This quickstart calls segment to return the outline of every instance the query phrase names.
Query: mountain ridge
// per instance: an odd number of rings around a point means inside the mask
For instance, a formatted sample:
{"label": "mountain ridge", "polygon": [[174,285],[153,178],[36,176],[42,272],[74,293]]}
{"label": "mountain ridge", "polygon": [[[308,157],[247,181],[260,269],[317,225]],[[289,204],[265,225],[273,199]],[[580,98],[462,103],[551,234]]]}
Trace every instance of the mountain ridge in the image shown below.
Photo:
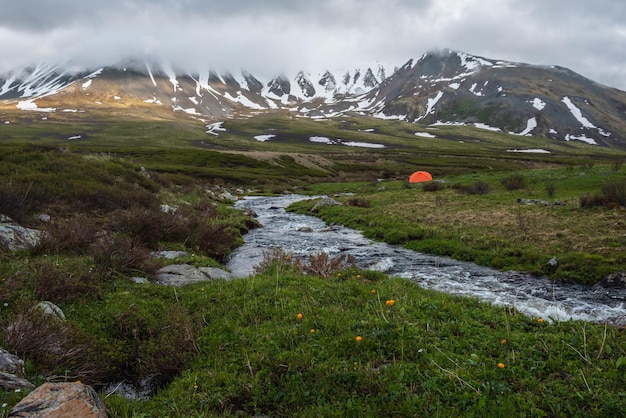
{"label": "mountain ridge", "polygon": [[83,71],[43,63],[32,67],[19,69],[0,77],[0,104],[5,108],[15,107],[24,111],[54,112],[74,102],[83,106],[96,105],[102,108],[108,103],[132,102],[135,107],[140,103],[160,106],[208,122],[278,110],[286,110],[303,117],[326,118],[349,115],[360,115],[428,124],[467,124],[514,134],[539,136],[552,140],[577,140],[601,146],[626,147],[626,93],[600,84],[563,67],[527,64],[486,58],[445,49],[425,53],[420,58],[410,59],[399,67],[377,62],[348,70],[299,71],[290,75],[281,74],[268,80],[245,71],[234,73],[209,69],[198,73],[177,71],[168,63],[152,61],[129,61],[123,65],[105,67]]}

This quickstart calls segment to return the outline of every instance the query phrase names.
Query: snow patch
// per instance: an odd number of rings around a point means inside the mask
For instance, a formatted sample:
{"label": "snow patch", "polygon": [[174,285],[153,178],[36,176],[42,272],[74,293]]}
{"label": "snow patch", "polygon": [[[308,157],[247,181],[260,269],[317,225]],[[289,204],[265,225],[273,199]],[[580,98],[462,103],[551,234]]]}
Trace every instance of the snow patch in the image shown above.
{"label": "snow patch", "polygon": [[254,139],[258,141],[263,142],[270,140],[275,137],[276,137],[276,135],[270,134],[268,135],[262,135],[254,136]]}
{"label": "snow patch", "polygon": [[351,147],[369,148],[380,149],[384,148],[386,147],[382,144],[371,143],[361,142],[342,142],[342,144]]}
{"label": "snow patch", "polygon": [[258,110],[265,110],[266,108],[252,101],[246,97],[240,92],[238,92],[238,96],[234,97],[230,94],[227,91],[225,94],[224,92],[224,97],[233,102],[241,104],[246,107],[251,109]]}
{"label": "snow patch", "polygon": [[546,103],[542,101],[542,100],[538,98],[534,98],[531,102],[534,108],[540,111],[544,109],[546,105]]}
{"label": "snow patch", "polygon": [[82,135],[78,135],[69,137],[68,136],[68,140],[77,140],[82,138]]}
{"label": "snow patch", "polygon": [[537,121],[535,117],[531,117],[527,122],[527,126],[523,131],[516,135],[524,136],[529,135],[531,134],[529,133],[537,127]]}
{"label": "snow patch", "polygon": [[414,135],[421,137],[428,138],[436,138],[436,136],[430,133],[424,132],[416,132]]}
{"label": "snow patch", "polygon": [[90,79],[88,80],[82,84],[82,88],[85,89],[86,89],[91,86],[91,85],[93,81],[93,79]]}
{"label": "snow patch", "polygon": [[331,138],[316,136],[314,136],[309,138],[309,141],[315,143],[332,144],[336,143],[330,139]]}
{"label": "snow patch", "polygon": [[154,97],[151,99],[144,100],[144,103],[146,103],[162,105],[162,102],[160,100],[155,97]]}
{"label": "snow patch", "polygon": [[592,128],[596,129],[598,128],[589,121],[589,120],[584,117],[580,109],[574,105],[570,98],[566,96],[561,100],[568,108],[572,114],[583,127],[588,128]]}
{"label": "snow patch", "polygon": [[592,138],[589,138],[584,135],[578,136],[571,135],[567,134],[565,138],[565,141],[575,140],[579,140],[589,144],[592,145],[598,145],[596,141]]}
{"label": "snow patch", "polygon": [[499,128],[490,126],[486,124],[480,123],[474,123],[473,125],[477,128],[487,130],[496,132],[500,132],[502,130]]}
{"label": "snow patch", "polygon": [[21,110],[28,111],[50,112],[55,112],[57,108],[39,108],[36,103],[32,100],[25,100],[23,101],[19,101],[16,107]]}
{"label": "snow patch", "polygon": [[520,153],[551,153],[550,151],[542,149],[510,149],[512,150],[507,150],[507,152]]}
{"label": "snow patch", "polygon": [[427,109],[424,116],[421,117],[416,120],[419,120],[425,117],[433,112],[435,106],[438,102],[443,96],[443,91],[439,91],[434,98],[428,98],[427,103]]}
{"label": "snow patch", "polygon": [[224,132],[228,131],[224,128],[222,126],[224,122],[215,122],[215,123],[207,125],[206,127],[207,129],[207,133],[217,136],[220,135],[216,132],[222,131]]}

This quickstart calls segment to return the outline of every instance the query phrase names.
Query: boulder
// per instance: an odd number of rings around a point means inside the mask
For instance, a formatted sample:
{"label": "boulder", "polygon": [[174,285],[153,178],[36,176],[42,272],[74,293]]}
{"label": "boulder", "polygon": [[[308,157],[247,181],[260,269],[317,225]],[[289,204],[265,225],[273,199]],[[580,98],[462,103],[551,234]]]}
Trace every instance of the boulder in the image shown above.
{"label": "boulder", "polygon": [[0,223],[0,247],[4,247],[13,252],[20,250],[32,248],[36,246],[40,241],[42,236],[42,232],[38,230],[23,227],[13,223]]}
{"label": "boulder", "polygon": [[89,418],[105,418],[108,416],[105,406],[96,393],[91,387],[78,382],[72,383],[45,383],[30,393],[9,412],[9,417],[39,418],[37,417],[56,418],[74,417]]}
{"label": "boulder", "polygon": [[31,390],[35,388],[33,384],[24,378],[25,371],[24,370],[24,361],[15,355],[10,353],[0,347],[0,387],[6,390],[25,389]]}
{"label": "boulder", "polygon": [[174,264],[162,268],[155,274],[154,279],[157,284],[175,286],[181,286],[187,284],[208,281],[214,279],[232,279],[232,274],[226,271],[217,268],[205,267],[197,268],[188,264]]}
{"label": "boulder", "polygon": [[0,349],[0,372],[8,373],[13,374],[17,376],[24,377],[24,361],[17,356],[1,348]]}
{"label": "boulder", "polygon": [[8,373],[4,372],[0,372],[0,388],[7,390],[25,389],[30,390],[34,389],[36,386],[24,378]]}
{"label": "boulder", "polygon": [[341,205],[343,204],[331,198],[326,197],[317,202],[311,209],[310,211],[314,213],[318,212],[320,207],[327,206],[332,206]]}
{"label": "boulder", "polygon": [[626,272],[616,272],[608,275],[598,282],[595,286],[598,286],[606,288],[622,289],[626,289]]}
{"label": "boulder", "polygon": [[47,301],[44,301],[37,303],[36,308],[41,310],[44,314],[53,318],[59,321],[65,321],[65,316],[62,310],[58,306],[51,302]]}

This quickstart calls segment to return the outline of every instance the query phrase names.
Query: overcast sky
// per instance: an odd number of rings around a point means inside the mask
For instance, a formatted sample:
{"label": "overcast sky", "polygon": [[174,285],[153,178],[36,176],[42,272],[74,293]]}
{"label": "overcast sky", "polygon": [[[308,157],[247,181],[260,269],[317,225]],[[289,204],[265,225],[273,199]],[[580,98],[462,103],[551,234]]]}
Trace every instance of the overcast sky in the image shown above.
{"label": "overcast sky", "polygon": [[70,61],[80,66],[91,67],[115,64],[128,57],[149,57],[166,59],[181,69],[192,71],[209,68],[227,69],[233,71],[244,69],[264,77],[296,71],[349,68],[377,61],[399,66],[429,50],[447,48],[489,58],[537,64],[563,66],[604,84],[626,91],[626,0],[179,0],[0,0],[0,71],[43,61],[61,63]]}

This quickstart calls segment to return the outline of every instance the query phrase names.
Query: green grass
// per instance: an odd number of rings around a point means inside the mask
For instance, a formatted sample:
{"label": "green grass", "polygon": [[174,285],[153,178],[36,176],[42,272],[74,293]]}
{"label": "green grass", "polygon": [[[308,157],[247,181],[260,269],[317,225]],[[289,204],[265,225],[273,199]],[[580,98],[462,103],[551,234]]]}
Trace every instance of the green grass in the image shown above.
{"label": "green grass", "polygon": [[170,302],[202,316],[205,325],[196,341],[200,352],[187,370],[149,401],[130,401],[114,396],[104,397],[110,416],[248,416],[265,414],[271,416],[381,416],[422,414],[477,416],[618,416],[622,415],[626,336],[623,331],[602,326],[573,322],[557,323],[539,322],[508,309],[487,306],[472,299],[452,297],[424,290],[405,280],[373,276],[369,278],[366,272],[345,269],[328,279],[275,269],[250,279],[200,284],[177,290],[176,301],[170,288]]}

